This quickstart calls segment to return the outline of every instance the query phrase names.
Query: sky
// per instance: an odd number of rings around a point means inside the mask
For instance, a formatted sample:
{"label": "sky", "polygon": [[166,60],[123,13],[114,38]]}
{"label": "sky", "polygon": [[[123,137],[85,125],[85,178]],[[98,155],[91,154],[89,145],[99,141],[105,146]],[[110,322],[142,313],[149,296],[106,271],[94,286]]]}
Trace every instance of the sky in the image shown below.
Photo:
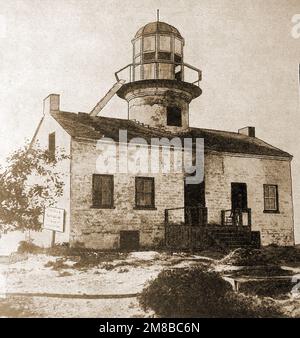
{"label": "sky", "polygon": [[[298,66],[300,62],[300,39],[292,36],[292,19],[295,14],[300,14],[300,0],[145,0],[141,1],[125,0],[0,0],[0,163],[4,164],[8,154],[23,145],[25,138],[31,138],[42,115],[43,99],[51,93],[61,94],[61,110],[88,113],[115,82],[114,72],[131,62],[132,54],[131,40],[139,28],[149,22],[156,20],[156,9],[160,8],[160,19],[178,28],[185,39],[185,61],[201,69],[203,74],[202,95],[190,104],[191,125],[199,127],[235,131],[245,126],[255,126],[257,137],[294,155],[292,168],[296,231],[296,240],[300,243],[300,115]],[[101,114],[108,116],[126,118],[127,104],[115,96]]]}

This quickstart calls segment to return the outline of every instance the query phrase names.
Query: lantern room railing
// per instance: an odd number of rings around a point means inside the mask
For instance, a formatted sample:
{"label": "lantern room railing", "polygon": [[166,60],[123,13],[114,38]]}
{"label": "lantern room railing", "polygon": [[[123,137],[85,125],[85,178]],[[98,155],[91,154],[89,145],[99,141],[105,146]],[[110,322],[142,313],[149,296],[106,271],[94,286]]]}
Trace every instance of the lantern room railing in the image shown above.
{"label": "lantern room railing", "polygon": [[[202,78],[202,74],[201,70],[195,67],[185,63],[181,63],[179,64],[174,64],[174,66],[173,77],[168,79],[171,80],[184,81],[195,85],[200,86],[200,82]],[[124,74],[123,76],[122,74],[122,79],[126,81],[127,82],[125,83],[137,81],[134,79],[134,67],[139,66],[136,64],[131,63],[122,68],[116,72],[115,73],[115,77],[117,81],[120,81],[120,73]],[[193,72],[196,76],[195,75],[195,80],[188,81],[185,79],[185,75],[184,75],[187,69]],[[181,74],[179,78],[176,76],[175,67],[176,66],[181,66]],[[160,79],[155,77],[154,76],[153,80],[158,79]],[[125,74],[126,69],[127,70],[127,74]],[[142,63],[138,65],[142,66]],[[161,79],[165,79],[166,78],[161,78]]]}

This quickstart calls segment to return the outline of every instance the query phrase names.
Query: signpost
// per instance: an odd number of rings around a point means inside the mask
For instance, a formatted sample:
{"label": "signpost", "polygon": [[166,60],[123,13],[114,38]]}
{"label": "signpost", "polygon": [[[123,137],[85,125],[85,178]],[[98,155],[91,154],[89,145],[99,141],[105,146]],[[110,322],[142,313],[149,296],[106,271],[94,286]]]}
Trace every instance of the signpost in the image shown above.
{"label": "signpost", "polygon": [[44,217],[43,228],[52,231],[52,237],[51,246],[53,247],[55,244],[55,235],[57,231],[60,232],[64,232],[64,226],[65,214],[64,209],[57,208],[51,207],[47,207],[49,208],[45,208],[44,215]]}

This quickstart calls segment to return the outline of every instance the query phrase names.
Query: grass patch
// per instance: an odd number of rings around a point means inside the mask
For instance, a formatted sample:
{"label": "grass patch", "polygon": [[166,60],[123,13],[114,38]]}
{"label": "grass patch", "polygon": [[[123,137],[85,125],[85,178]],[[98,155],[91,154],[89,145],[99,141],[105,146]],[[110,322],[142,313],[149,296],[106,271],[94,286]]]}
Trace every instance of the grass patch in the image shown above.
{"label": "grass patch", "polygon": [[139,299],[140,303],[144,310],[154,310],[159,317],[165,317],[169,318],[178,317],[233,317],[244,317],[248,318],[255,317],[282,317],[284,316],[272,300],[243,295],[233,292],[230,284],[222,279],[218,273],[206,270],[203,266],[195,268],[190,268],[162,271],[143,291]]}

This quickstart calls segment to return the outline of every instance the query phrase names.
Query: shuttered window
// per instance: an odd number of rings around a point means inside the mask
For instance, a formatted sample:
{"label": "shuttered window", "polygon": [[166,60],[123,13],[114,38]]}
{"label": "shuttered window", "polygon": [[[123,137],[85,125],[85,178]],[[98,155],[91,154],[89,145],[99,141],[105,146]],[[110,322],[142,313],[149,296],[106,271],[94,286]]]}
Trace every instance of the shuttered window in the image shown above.
{"label": "shuttered window", "polygon": [[94,174],[93,177],[93,187],[92,191],[93,207],[100,208],[112,208],[114,203],[113,193],[114,191],[114,186],[113,175],[106,175]]}
{"label": "shuttered window", "polygon": [[278,203],[278,186],[276,185],[264,185],[264,211],[267,212],[278,212],[279,208]]}
{"label": "shuttered window", "polygon": [[136,177],[135,183],[136,187],[136,207],[139,208],[153,208],[155,207],[154,186],[154,178],[150,177]]}

